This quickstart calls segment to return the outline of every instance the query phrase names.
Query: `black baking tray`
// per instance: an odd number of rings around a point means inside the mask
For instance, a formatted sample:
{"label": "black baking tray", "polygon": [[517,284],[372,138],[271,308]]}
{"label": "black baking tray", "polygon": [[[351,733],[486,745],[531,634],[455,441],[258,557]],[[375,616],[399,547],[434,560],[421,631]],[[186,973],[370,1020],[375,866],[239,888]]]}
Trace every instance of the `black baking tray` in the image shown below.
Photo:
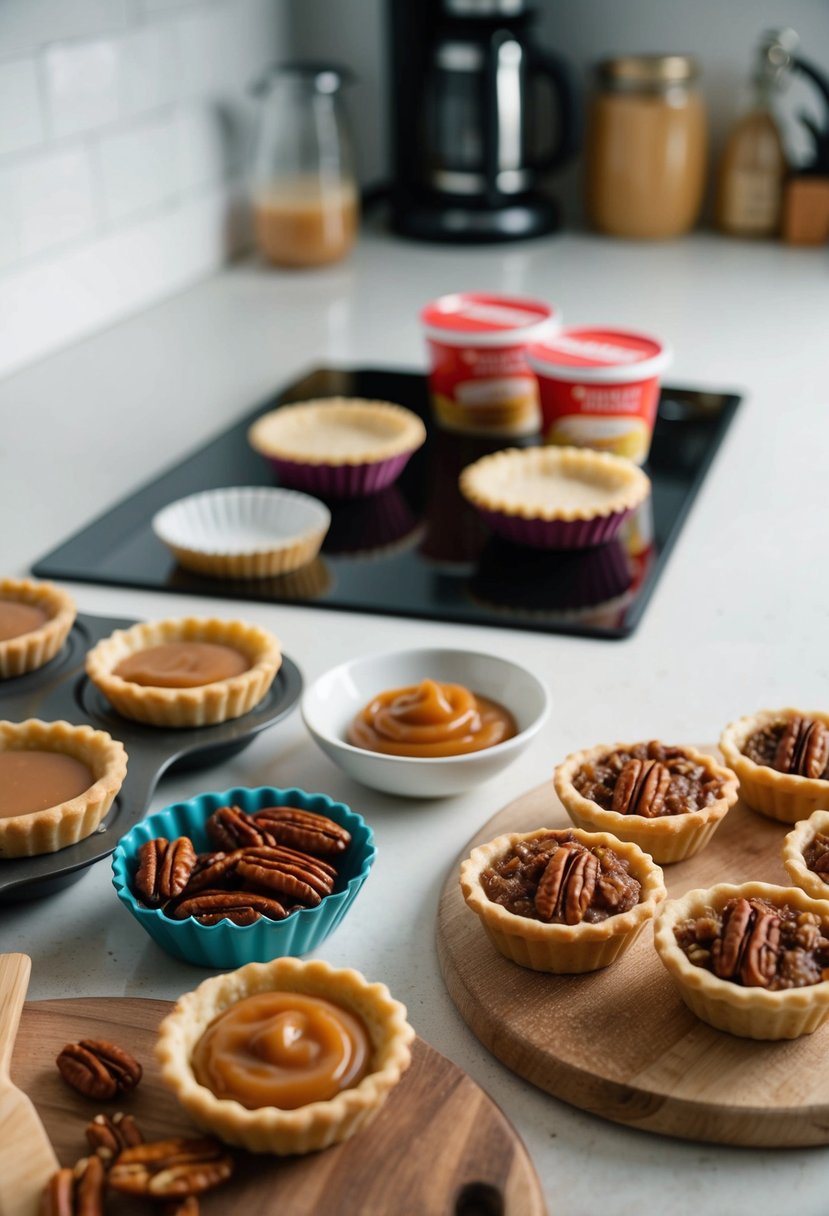
{"label": "black baking tray", "polygon": [[[616,541],[594,549],[560,554],[526,548],[495,539],[457,490],[460,470],[478,457],[505,446],[505,441],[446,433],[431,422],[425,376],[404,370],[319,368],[274,395],[220,435],[147,484],[38,561],[32,571],[38,576],[229,598],[257,600],[607,638],[624,638],[636,628],[685,518],[741,399],[736,393],[676,387],[663,387],[647,469],[653,495]],[[429,437],[395,484],[372,498],[330,504],[333,521],[318,558],[299,570],[279,577],[249,581],[225,581],[206,578],[181,569],[150,528],[153,515],[168,503],[196,491],[223,486],[279,484],[271,466],[249,446],[246,436],[250,423],[262,413],[287,402],[336,395],[392,400],[423,416]],[[522,446],[540,442],[537,435],[521,442]]]}
{"label": "black baking tray", "polygon": [[259,732],[285,718],[297,704],[304,683],[301,674],[294,662],[285,655],[273,684],[263,700],[244,716],[213,726],[176,730],[142,725],[119,716],[84,673],[86,651],[117,629],[129,628],[135,620],[79,614],[61,651],[45,666],[33,672],[3,681],[0,687],[0,718],[18,722],[34,717],[47,721],[63,720],[104,730],[124,744],[128,758],[127,776],[105,820],[91,836],[57,852],[24,858],[0,860],[0,903],[48,895],[83,876],[86,867],[112,853],[119,838],[143,817],[159,778],[170,768],[201,768],[220,763],[249,744]]}

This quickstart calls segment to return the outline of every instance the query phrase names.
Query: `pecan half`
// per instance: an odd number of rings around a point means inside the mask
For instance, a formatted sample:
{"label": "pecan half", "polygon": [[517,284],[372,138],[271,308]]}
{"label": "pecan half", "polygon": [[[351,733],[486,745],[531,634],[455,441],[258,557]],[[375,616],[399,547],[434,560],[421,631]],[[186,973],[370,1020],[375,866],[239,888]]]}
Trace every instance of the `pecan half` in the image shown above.
{"label": "pecan half", "polygon": [[226,883],[232,883],[238,861],[242,854],[242,850],[234,850],[230,853],[220,852],[199,854],[196,866],[182,894],[186,897],[198,891],[220,887]]}
{"label": "pecan half", "polygon": [[228,806],[217,809],[208,819],[205,826],[210,841],[217,849],[230,851],[243,847],[253,847],[269,843],[267,835],[255,821],[254,817],[235,806]]}
{"label": "pecan half", "polygon": [[60,1169],[51,1177],[42,1194],[39,1211],[40,1216],[103,1216],[104,1208],[105,1173],[103,1164],[97,1156],[79,1160],[74,1167]]}
{"label": "pecan half", "polygon": [[772,766],[780,772],[795,774],[809,778],[820,778],[826,768],[829,757],[829,733],[822,722],[806,718],[795,717],[788,722],[776,748]]}
{"label": "pecan half", "polygon": [[323,897],[332,893],[336,874],[335,869],[323,861],[300,852],[281,847],[267,846],[260,848],[245,850],[237,865],[237,874],[249,886],[271,890],[290,897],[308,906],[317,906]]}
{"label": "pecan half", "polygon": [[270,896],[255,892],[239,891],[208,890],[195,893],[166,908],[167,914],[178,920],[182,920],[192,916],[204,924],[214,924],[223,919],[228,919],[239,925],[252,924],[262,916],[272,920],[280,920],[286,918],[287,912],[283,904]]}
{"label": "pecan half", "polygon": [[712,943],[711,955],[714,974],[723,979],[738,980],[745,986],[768,987],[776,972],[779,954],[780,920],[776,914],[755,908],[748,899],[740,898],[723,917],[723,936]]}
{"label": "pecan half", "polygon": [[132,1090],[142,1078],[142,1067],[130,1054],[120,1047],[101,1040],[83,1040],[78,1043],[65,1045],[56,1058],[57,1067],[66,1082],[84,1096],[98,1100],[107,1100]]}
{"label": "pecan half", "polygon": [[571,925],[581,923],[594,895],[600,865],[594,854],[579,844],[566,844],[557,849],[545,868],[535,895],[535,907],[541,920],[548,923],[555,920]]}
{"label": "pecan half", "polygon": [[119,1112],[111,1117],[104,1113],[97,1114],[86,1127],[85,1133],[90,1149],[107,1165],[126,1148],[143,1143],[144,1138],[132,1115]]}
{"label": "pecan half", "polygon": [[41,1199],[40,1210],[40,1216],[74,1216],[74,1189],[75,1179],[73,1170],[69,1168],[61,1168],[53,1174],[46,1185]]}
{"label": "pecan half", "polygon": [[135,889],[146,903],[157,906],[180,894],[185,888],[196,863],[196,853],[192,843],[188,837],[180,837],[172,841],[160,837],[143,843],[138,852],[138,867],[134,882]]}
{"label": "pecan half", "polygon": [[287,846],[304,852],[322,856],[336,855],[345,851],[352,840],[350,833],[328,817],[300,809],[285,806],[264,808],[256,813],[254,818],[269,837],[268,843]]}
{"label": "pecan half", "polygon": [[111,1168],[108,1178],[109,1186],[118,1192],[158,1199],[175,1199],[200,1194],[220,1184],[230,1177],[233,1171],[233,1159],[219,1142],[209,1137],[195,1139],[175,1138],[149,1143],[127,1149],[120,1154]]}
{"label": "pecan half", "polygon": [[662,812],[666,795],[670,785],[671,773],[667,766],[656,760],[629,759],[623,766],[613,792],[612,810],[621,814],[634,814],[646,817],[658,817]]}

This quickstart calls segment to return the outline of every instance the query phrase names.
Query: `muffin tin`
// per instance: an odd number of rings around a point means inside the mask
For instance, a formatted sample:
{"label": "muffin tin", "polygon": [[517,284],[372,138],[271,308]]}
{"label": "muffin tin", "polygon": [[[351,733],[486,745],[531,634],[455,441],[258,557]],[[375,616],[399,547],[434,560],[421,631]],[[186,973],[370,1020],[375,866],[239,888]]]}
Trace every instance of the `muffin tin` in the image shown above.
{"label": "muffin tin", "polygon": [[31,673],[0,682],[0,717],[14,722],[36,717],[47,721],[63,719],[73,723],[86,723],[107,731],[125,745],[128,755],[128,773],[113,806],[98,830],[86,839],[55,853],[0,861],[0,902],[49,895],[83,876],[86,867],[112,853],[118,840],[143,816],[159,778],[171,767],[194,768],[216,764],[248,745],[259,732],[283,719],[297,704],[304,684],[298,667],[286,656],[269,692],[257,706],[241,718],[208,727],[174,730],[143,726],[119,716],[87,678],[84,669],[85,655],[94,644],[114,631],[136,624],[132,619],[102,617],[79,613],[62,650],[45,666]]}

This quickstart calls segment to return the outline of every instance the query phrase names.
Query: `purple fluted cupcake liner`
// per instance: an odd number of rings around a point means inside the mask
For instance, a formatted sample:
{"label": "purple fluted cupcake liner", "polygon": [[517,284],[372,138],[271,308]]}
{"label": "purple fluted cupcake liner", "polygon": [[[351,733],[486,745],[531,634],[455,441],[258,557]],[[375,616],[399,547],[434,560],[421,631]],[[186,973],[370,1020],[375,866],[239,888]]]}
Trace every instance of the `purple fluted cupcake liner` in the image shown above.
{"label": "purple fluted cupcake liner", "polygon": [[409,451],[382,460],[359,464],[343,464],[335,465],[293,461],[275,456],[266,457],[277,471],[281,485],[327,498],[357,498],[375,494],[393,484],[400,475],[413,454]]}
{"label": "purple fluted cupcake liner", "polygon": [[633,513],[630,508],[604,516],[575,520],[528,518],[477,507],[482,517],[492,531],[513,543],[533,547],[559,550],[589,548],[605,544],[615,536],[624,522]]}

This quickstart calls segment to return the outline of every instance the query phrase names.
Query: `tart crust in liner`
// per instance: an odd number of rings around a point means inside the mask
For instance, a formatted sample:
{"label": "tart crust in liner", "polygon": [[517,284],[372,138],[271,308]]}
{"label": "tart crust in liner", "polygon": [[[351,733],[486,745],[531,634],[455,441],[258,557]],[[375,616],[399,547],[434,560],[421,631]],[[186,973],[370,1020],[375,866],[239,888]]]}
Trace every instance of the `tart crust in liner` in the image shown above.
{"label": "tart crust in liner", "polygon": [[806,850],[818,833],[829,834],[829,810],[818,810],[813,812],[809,818],[799,821],[784,839],[782,850],[782,859],[792,881],[812,898],[820,900],[829,900],[829,883],[807,865],[804,856]]}
{"label": "tart crust in liner", "polygon": [[[492,945],[507,958],[524,967],[552,973],[573,974],[595,971],[612,963],[631,946],[666,896],[662,871],[637,845],[621,841],[608,833],[542,828],[529,833],[508,833],[475,848],[460,867],[460,884],[467,906],[477,914]],[[641,885],[639,901],[632,909],[598,922],[572,925],[544,922],[516,914],[488,898],[481,884],[481,873],[521,842],[548,835],[572,837],[588,847],[603,846],[610,848],[629,865],[629,872]]]}
{"label": "tart crust in liner", "polygon": [[426,431],[422,421],[416,414],[402,406],[388,402],[361,399],[329,398],[283,406],[260,417],[247,432],[250,444],[264,456],[310,464],[340,465],[361,465],[389,459],[420,448],[425,441]]}
{"label": "tart crust in liner", "polygon": [[706,908],[720,909],[730,898],[760,898],[778,906],[786,904],[829,921],[829,901],[814,901],[798,888],[784,888],[761,882],[751,882],[740,885],[720,884],[708,889],[696,889],[664,904],[654,923],[654,944],[662,962],[670,973],[684,1002],[698,1018],[715,1027],[741,1037],[765,1040],[792,1039],[816,1030],[829,1015],[829,979],[813,985],[773,991],[758,987],[747,987],[719,977],[690,961],[676,940],[674,928],[687,918],[703,915]]}
{"label": "tart crust in liner", "polygon": [[[265,964],[252,963],[230,973],[213,977],[178,999],[174,1010],[162,1021],[156,1048],[162,1079],[197,1125],[228,1143],[261,1153],[289,1154],[308,1153],[347,1139],[373,1118],[410,1063],[410,1046],[415,1032],[406,1020],[406,1007],[392,998],[384,983],[371,983],[353,969],[335,970],[326,962],[281,958]],[[292,991],[321,997],[342,1006],[360,1017],[369,1034],[373,1048],[370,1071],[358,1084],[325,1101],[316,1101],[289,1111],[270,1106],[250,1110],[234,1100],[221,1099],[196,1081],[190,1061],[194,1046],[213,1019],[246,996],[269,991]]]}
{"label": "tart crust in liner", "polygon": [[829,729],[829,713],[814,711],[807,712],[790,707],[778,710],[763,710],[730,723],[724,730],[720,739],[720,747],[726,762],[736,772],[740,785],[740,796],[752,809],[769,818],[792,824],[809,817],[816,808],[829,807],[829,782],[820,778],[809,778],[791,773],[783,773],[767,766],[758,764],[745,755],[744,748],[753,734],[767,726],[795,717],[808,718],[821,722]]}
{"label": "tart crust in liner", "polygon": [[[178,728],[212,725],[242,716],[260,702],[270,687],[281,665],[282,658],[279,641],[265,629],[240,621],[226,621],[209,618],[185,618],[138,624],[127,630],[118,630],[98,643],[87,655],[86,671],[90,679],[106,697],[115,710],[124,717],[153,725]],[[233,647],[247,657],[251,666],[240,674],[200,686],[185,688],[167,688],[137,685],[114,674],[114,668],[126,657],[147,648],[177,641],[200,641]]]}
{"label": "tart crust in liner", "polygon": [[127,754],[122,744],[103,731],[85,725],[74,726],[63,720],[49,723],[36,719],[30,719],[19,723],[0,721],[0,750],[50,751],[66,754],[88,766],[96,779],[88,789],[76,797],[48,808],[23,815],[0,818],[0,859],[30,856],[56,852],[91,835],[105,817],[121,787],[127,771]]}
{"label": "tart crust in liner", "polygon": [[63,645],[76,618],[76,603],[69,594],[51,583],[5,578],[0,580],[0,600],[10,600],[42,608],[49,618],[39,627],[29,632],[0,642],[0,679],[16,676],[41,668],[56,655]]}
{"label": "tart crust in liner", "polygon": [[573,778],[583,766],[617,750],[626,750],[637,745],[626,743],[599,745],[570,755],[554,771],[554,785],[557,794],[575,826],[590,831],[604,831],[636,844],[660,864],[670,864],[693,856],[709,842],[720,822],[738,799],[738,781],[734,773],[716,762],[714,758],[688,746],[682,746],[682,752],[723,782],[720,795],[712,804],[697,810],[651,818],[633,814],[624,814],[602,808],[599,804],[584,797],[573,785]]}
{"label": "tart crust in liner", "polygon": [[649,496],[651,484],[646,474],[630,461],[586,448],[564,447],[537,447],[521,449],[506,449],[481,458],[463,470],[459,483],[462,494],[476,506],[484,510],[527,519],[575,521],[595,519],[632,511]]}

